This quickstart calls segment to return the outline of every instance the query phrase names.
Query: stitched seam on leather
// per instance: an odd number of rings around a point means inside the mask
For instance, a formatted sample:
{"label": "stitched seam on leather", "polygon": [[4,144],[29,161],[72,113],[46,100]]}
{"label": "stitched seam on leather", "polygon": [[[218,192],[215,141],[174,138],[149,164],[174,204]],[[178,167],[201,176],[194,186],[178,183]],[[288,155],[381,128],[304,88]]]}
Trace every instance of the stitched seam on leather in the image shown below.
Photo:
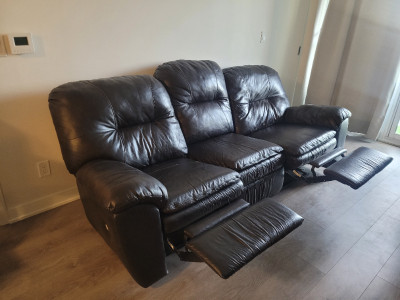
{"label": "stitched seam on leather", "polygon": [[[247,82],[244,80],[245,78],[244,74],[238,69],[236,71],[241,77],[246,89],[246,91],[249,91],[249,88]],[[247,118],[250,113],[251,109],[251,102],[253,101],[250,101],[250,97],[247,98],[249,98],[247,112],[244,117],[245,118],[240,118],[243,119],[247,119]]]}
{"label": "stitched seam on leather", "polygon": [[[218,79],[216,71],[213,69],[212,69],[216,82],[216,87],[217,87],[213,97],[214,101],[213,102],[215,101],[222,110],[224,112],[222,106],[219,102],[216,96],[218,89]],[[230,124],[230,121],[229,121],[227,116],[226,113],[224,113],[223,114],[227,124]],[[229,99],[228,100],[228,105],[230,109]],[[234,124],[232,124],[233,126],[233,132],[234,130]]]}
{"label": "stitched seam on leather", "polygon": [[[273,106],[273,105],[269,103],[271,108],[273,111],[275,115],[275,120],[274,124],[279,118],[278,113],[276,109],[276,106]],[[268,87],[269,89],[269,93],[271,89],[271,83],[269,74],[267,74],[268,83],[269,87]]]}
{"label": "stitched seam on leather", "polygon": [[155,121],[156,117],[156,101],[154,95],[154,87],[152,82],[150,79],[150,88],[152,96],[153,108],[153,118]]}
{"label": "stitched seam on leather", "polygon": [[[89,84],[96,88],[104,95],[110,106],[112,111],[114,121],[115,129],[116,130],[118,129],[118,125],[117,123],[115,110],[108,96],[103,89],[102,89],[96,85],[92,82],[88,81],[88,85]],[[124,146],[122,134],[118,134],[119,139],[121,143],[122,148],[124,155],[124,163],[126,163],[126,150]]]}
{"label": "stitched seam on leather", "polygon": [[216,96],[218,88],[218,80],[217,75],[214,69],[212,69],[214,77],[215,77],[216,85],[216,91],[215,89],[213,99],[215,100],[219,100],[215,98],[217,97]]}

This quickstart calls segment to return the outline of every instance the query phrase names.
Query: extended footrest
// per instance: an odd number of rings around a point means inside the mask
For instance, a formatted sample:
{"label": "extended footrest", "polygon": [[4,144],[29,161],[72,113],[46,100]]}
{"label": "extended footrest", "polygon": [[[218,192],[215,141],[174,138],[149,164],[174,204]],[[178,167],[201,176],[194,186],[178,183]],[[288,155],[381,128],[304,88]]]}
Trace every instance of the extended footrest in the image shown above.
{"label": "extended footrest", "polygon": [[333,164],[324,170],[324,174],[329,177],[350,186],[354,189],[358,189],[360,187],[389,164],[394,159],[383,153],[376,150],[364,147],[360,147],[353,152],[352,154]]}
{"label": "extended footrest", "polygon": [[266,199],[261,201],[250,207],[234,215],[215,227],[189,240],[186,244],[186,248],[206,262],[217,274],[226,279],[263,251],[281,239],[293,230],[302,224],[304,219],[288,208],[270,199]]}
{"label": "extended footrest", "polygon": [[[360,147],[346,157],[343,156],[347,150],[342,148],[334,150],[326,154],[311,162],[310,161],[311,169],[310,171],[305,168],[301,168],[294,170],[287,170],[286,173],[293,178],[303,180],[309,183],[314,183],[331,181],[336,180],[344,184],[348,185],[354,189],[358,189],[375,175],[385,168],[393,159],[393,158],[379,151],[365,147]],[[314,169],[320,167],[326,167],[323,171],[323,175],[317,175]],[[343,157],[340,161],[336,161],[340,156]]]}

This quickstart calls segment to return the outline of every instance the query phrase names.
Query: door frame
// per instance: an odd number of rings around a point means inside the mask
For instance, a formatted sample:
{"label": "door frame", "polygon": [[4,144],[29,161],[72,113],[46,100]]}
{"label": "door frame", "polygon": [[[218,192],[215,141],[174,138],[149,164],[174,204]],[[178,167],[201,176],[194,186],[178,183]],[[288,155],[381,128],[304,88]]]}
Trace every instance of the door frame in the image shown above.
{"label": "door frame", "polygon": [[388,112],[384,122],[383,130],[382,130],[378,140],[383,142],[397,146],[400,146],[400,135],[395,133],[400,120],[400,83],[396,88],[394,98],[397,100],[390,104],[387,111]]}

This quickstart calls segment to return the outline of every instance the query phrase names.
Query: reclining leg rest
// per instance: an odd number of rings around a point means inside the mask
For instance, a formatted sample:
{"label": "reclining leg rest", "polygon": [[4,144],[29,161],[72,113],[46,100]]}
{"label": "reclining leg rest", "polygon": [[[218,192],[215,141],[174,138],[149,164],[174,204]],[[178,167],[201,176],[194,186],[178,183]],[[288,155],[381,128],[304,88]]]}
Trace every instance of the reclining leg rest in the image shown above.
{"label": "reclining leg rest", "polygon": [[364,147],[360,147],[353,152],[352,154],[333,164],[324,170],[325,175],[351,187],[354,189],[358,189],[375,175],[385,168],[393,159],[393,158],[379,151]]}
{"label": "reclining leg rest", "polygon": [[[365,147],[360,147],[346,157],[343,156],[348,150],[341,148],[334,149],[332,152],[327,153],[314,161],[310,162],[312,176],[307,170],[301,169],[287,171],[287,174],[293,178],[302,179],[309,183],[316,183],[336,180],[353,188],[353,189],[357,189],[366,183],[375,175],[385,168],[393,159],[393,158],[379,151]],[[323,167],[327,166],[323,171],[324,175],[316,175],[315,168]],[[340,156],[344,157],[342,159],[336,162],[334,160]]]}
{"label": "reclining leg rest", "polygon": [[298,215],[287,207],[269,199],[265,199],[242,211],[229,218],[225,221],[209,230],[191,239],[186,243],[186,247],[192,252],[203,260],[221,277],[225,279],[229,277],[254,258],[269,247],[284,237],[302,224],[303,218]]}

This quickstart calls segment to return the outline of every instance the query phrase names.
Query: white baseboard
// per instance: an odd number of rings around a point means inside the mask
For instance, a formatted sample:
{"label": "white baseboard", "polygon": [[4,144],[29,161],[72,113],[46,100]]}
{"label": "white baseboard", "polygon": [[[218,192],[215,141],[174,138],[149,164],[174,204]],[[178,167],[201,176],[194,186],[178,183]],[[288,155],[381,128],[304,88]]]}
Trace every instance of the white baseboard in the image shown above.
{"label": "white baseboard", "polygon": [[49,210],[57,207],[71,202],[80,199],[77,187],[72,187],[72,188],[59,192],[37,199],[25,204],[14,207],[8,208],[7,212],[8,216],[8,223],[13,223],[32,216]]}

